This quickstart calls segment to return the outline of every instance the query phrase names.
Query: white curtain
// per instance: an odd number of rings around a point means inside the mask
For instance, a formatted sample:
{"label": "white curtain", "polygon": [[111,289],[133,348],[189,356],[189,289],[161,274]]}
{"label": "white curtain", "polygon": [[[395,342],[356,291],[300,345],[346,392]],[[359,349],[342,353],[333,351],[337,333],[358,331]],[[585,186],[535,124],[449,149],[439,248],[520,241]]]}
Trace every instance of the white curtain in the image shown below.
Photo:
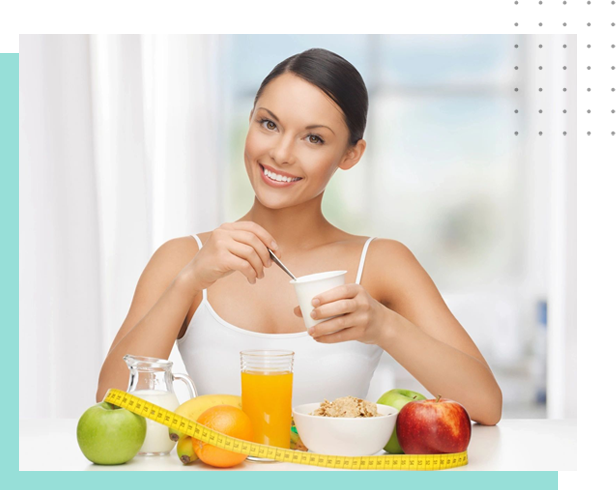
{"label": "white curtain", "polygon": [[[220,168],[225,157],[221,116],[225,108],[220,75],[222,38],[218,36],[95,36],[21,35],[20,46],[20,418],[76,418],[94,402],[99,370],[111,343],[127,313],[139,277],[153,252],[168,239],[211,229],[221,224]],[[177,372],[184,369],[176,349],[171,355]]]}

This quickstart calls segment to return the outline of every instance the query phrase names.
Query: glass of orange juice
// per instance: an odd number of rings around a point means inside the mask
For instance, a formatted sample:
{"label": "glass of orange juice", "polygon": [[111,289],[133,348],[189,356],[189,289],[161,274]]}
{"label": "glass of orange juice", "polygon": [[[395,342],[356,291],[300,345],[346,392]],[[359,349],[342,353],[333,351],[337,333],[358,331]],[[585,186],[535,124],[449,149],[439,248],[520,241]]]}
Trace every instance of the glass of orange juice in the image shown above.
{"label": "glass of orange juice", "polygon": [[[293,365],[294,352],[285,350],[246,350],[240,352],[241,368],[241,385],[242,409],[248,416],[252,423],[254,431],[254,442],[286,449],[290,449],[290,436],[292,413],[292,399]],[[267,459],[249,456],[248,459],[255,461],[271,461]]]}

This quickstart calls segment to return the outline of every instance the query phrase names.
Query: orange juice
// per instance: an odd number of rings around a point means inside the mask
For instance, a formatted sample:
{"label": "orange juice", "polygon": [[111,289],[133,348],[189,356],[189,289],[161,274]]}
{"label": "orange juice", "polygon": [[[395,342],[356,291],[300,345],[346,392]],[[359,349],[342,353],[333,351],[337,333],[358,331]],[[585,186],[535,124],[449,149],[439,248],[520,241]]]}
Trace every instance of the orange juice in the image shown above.
{"label": "orange juice", "polygon": [[292,413],[292,388],[293,372],[267,372],[245,371],[241,373],[242,393],[242,409],[248,416],[252,423],[255,437],[254,442],[282,448],[290,448],[290,433]]}

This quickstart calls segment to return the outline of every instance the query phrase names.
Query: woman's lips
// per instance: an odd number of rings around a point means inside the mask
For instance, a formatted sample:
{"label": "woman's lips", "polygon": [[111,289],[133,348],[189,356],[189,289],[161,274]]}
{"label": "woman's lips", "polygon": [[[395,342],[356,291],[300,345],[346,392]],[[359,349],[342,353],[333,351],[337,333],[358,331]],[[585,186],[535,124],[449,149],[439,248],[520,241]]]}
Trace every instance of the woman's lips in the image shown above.
{"label": "woman's lips", "polygon": [[264,171],[264,167],[260,164],[259,164],[261,176],[265,183],[271,186],[271,187],[275,187],[279,188],[282,187],[288,187],[301,181],[302,179],[290,182],[279,182],[271,179],[265,175]]}

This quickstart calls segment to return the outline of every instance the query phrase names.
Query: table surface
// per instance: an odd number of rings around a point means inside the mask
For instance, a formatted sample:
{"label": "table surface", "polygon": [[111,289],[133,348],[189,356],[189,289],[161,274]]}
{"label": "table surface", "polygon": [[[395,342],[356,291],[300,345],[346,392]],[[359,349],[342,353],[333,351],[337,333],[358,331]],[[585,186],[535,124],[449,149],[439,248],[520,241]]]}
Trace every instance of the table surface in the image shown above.
{"label": "table surface", "polygon": [[[469,465],[444,471],[486,470],[563,471],[573,471],[577,469],[577,420],[525,419],[505,419],[496,426],[483,426],[473,423],[471,440],[468,450]],[[53,470],[120,471],[159,470],[176,471],[224,471],[206,465],[198,461],[186,466],[182,465],[174,450],[167,456],[151,457],[137,456],[126,464],[113,466],[101,466],[93,464],[83,456],[77,443],[76,434],[77,419],[21,419],[20,423],[19,450],[20,454],[19,465],[20,471],[36,470],[47,471]],[[230,470],[240,471],[346,471],[289,463],[258,463],[246,461]],[[31,447],[53,447],[54,451],[47,451],[45,458],[38,459],[31,456]]]}

